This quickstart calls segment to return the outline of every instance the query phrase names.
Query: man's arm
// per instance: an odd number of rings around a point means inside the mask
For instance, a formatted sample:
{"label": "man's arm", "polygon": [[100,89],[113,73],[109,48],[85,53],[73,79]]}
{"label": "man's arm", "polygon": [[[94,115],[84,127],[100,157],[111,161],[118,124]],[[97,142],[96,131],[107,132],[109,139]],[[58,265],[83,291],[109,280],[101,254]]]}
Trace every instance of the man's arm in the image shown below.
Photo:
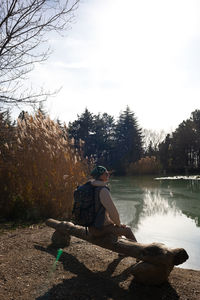
{"label": "man's arm", "polygon": [[100,200],[102,204],[105,208],[108,213],[110,218],[112,222],[118,226],[120,226],[120,219],[119,214],[115,205],[111,197],[109,190],[106,188],[102,188],[100,192]]}

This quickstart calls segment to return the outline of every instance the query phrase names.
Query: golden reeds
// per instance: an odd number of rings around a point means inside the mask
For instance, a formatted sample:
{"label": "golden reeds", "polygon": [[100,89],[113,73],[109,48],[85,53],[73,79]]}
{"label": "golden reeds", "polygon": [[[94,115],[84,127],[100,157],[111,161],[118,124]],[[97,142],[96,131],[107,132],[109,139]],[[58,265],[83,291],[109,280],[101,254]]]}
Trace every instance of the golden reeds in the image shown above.
{"label": "golden reeds", "polygon": [[143,158],[142,158],[138,161],[129,165],[127,172],[130,175],[138,175],[159,174],[161,170],[161,165],[159,161],[157,160],[155,156],[148,156]]}
{"label": "golden reeds", "polygon": [[72,209],[73,197],[73,192],[77,185],[83,182],[86,178],[89,171],[87,161],[79,155],[70,142],[67,136],[67,130],[63,131],[58,124],[53,121],[48,117],[45,117],[39,112],[33,116],[26,114],[24,120],[18,120],[16,128],[15,139],[13,143],[5,145],[5,149],[9,152],[10,162],[4,162],[0,155],[0,174],[1,186],[0,191],[2,191],[4,197],[3,201],[4,205],[0,208],[4,210],[4,215],[14,217],[18,216],[26,218],[53,217],[69,217]]}

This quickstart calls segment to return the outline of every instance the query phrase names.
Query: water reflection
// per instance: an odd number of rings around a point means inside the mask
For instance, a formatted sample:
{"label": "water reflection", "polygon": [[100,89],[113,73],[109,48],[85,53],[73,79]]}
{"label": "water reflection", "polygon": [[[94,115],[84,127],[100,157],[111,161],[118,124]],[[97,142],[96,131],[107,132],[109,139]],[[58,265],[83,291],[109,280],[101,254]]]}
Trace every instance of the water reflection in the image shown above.
{"label": "water reflection", "polygon": [[176,180],[172,179],[168,179],[170,180],[159,180],[161,190],[162,192],[162,189],[167,187],[170,191],[173,196],[177,209],[178,208],[188,217],[194,220],[197,226],[200,227],[200,181],[198,180],[187,179],[189,180],[181,179]]}
{"label": "water reflection", "polygon": [[171,179],[163,180],[155,180],[149,177],[128,177],[124,178],[115,178],[111,182],[111,190],[113,198],[120,213],[121,221],[126,224],[129,224],[134,231],[139,241],[146,243],[153,242],[162,242],[171,247],[184,247],[189,254],[192,253],[191,259],[182,266],[189,268],[200,269],[200,263],[198,260],[198,255],[200,243],[200,180],[186,180],[182,179],[176,180]]}
{"label": "water reflection", "polygon": [[[152,215],[156,213],[165,214],[170,211],[175,214],[182,213],[195,221],[196,225],[200,227],[200,180],[156,180],[151,177],[125,177],[117,179],[111,181],[111,188],[113,197],[117,204],[123,212],[122,216],[127,215],[127,222],[134,222],[136,226],[135,217],[137,215]],[[138,209],[138,212],[134,211]]]}
{"label": "water reflection", "polygon": [[[174,201],[173,200],[171,201],[167,198],[162,196],[161,194],[161,190],[159,189],[152,190],[146,189],[144,191],[143,207],[142,211],[142,215],[147,216],[149,216],[157,214],[165,215],[166,214],[170,211],[175,214],[180,211],[177,209]],[[171,198],[171,191],[169,194]]]}

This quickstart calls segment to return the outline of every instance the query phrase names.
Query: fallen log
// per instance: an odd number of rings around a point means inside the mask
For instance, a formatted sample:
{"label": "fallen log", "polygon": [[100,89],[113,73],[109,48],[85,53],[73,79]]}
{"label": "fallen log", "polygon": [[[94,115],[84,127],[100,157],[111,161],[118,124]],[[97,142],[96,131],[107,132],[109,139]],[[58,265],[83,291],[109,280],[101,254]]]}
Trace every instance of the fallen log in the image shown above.
{"label": "fallen log", "polygon": [[182,248],[178,248],[172,249],[167,247],[163,244],[159,243],[145,244],[134,242],[130,240],[123,238],[118,238],[113,235],[108,235],[104,237],[98,238],[94,237],[89,234],[86,234],[85,228],[80,226],[75,225],[70,222],[60,222],[56,220],[52,219],[48,219],[45,224],[57,230],[52,234],[52,243],[54,246],[63,248],[69,246],[70,242],[70,236],[74,236],[81,239],[85,240],[91,243],[118,253],[122,253],[126,256],[137,258],[140,262],[132,266],[131,272],[134,276],[136,281],[146,284],[153,284],[155,285],[160,284],[168,280],[168,277],[174,266],[181,264],[188,259],[188,255],[186,251]]}

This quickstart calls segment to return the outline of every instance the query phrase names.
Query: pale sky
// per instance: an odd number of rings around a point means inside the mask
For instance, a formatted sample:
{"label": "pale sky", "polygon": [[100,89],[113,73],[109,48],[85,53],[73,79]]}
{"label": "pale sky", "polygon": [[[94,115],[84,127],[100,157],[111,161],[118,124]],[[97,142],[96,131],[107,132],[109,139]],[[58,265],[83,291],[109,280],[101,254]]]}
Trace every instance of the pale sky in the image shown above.
{"label": "pale sky", "polygon": [[82,0],[76,13],[76,19],[71,29],[67,31],[64,37],[54,36],[49,41],[54,51],[47,63],[38,65],[32,75],[33,83],[41,85],[48,89],[54,90],[62,86],[62,90],[54,97],[48,100],[46,106],[51,118],[58,118],[67,123],[74,120],[83,112],[86,107],[94,114],[106,112],[116,118],[128,105],[135,114],[140,127],[155,130],[164,130],[168,132],[173,130],[184,120],[190,117],[191,112],[200,108],[200,0],[194,0]]}

